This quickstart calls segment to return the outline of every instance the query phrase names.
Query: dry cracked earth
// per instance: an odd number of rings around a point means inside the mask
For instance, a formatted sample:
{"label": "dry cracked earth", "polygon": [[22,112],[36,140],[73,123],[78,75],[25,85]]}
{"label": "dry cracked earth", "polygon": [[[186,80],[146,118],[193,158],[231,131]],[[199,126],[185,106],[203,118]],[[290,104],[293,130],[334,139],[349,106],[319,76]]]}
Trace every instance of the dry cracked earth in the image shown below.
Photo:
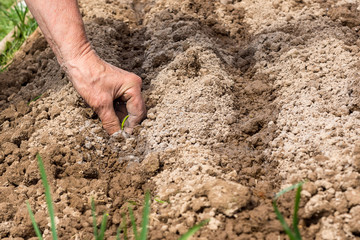
{"label": "dry cracked earth", "polygon": [[[145,191],[149,190],[152,194],[149,239],[176,239],[201,220],[210,219],[209,223],[194,235],[193,239],[287,239],[272,209],[272,198],[277,191],[302,180],[306,181],[301,195],[299,228],[304,239],[359,239],[360,233],[360,2],[356,0],[222,0],[218,1],[192,0],[177,1],[173,0],[79,0],[88,36],[99,55],[108,62],[139,75],[143,80],[143,93],[148,111],[148,116],[132,135],[107,136],[98,118],[72,87],[39,30],[35,32],[19,52],[7,71],[0,74],[0,239],[36,239],[25,204],[28,199],[45,239],[51,239],[44,194],[35,156],[39,152],[44,160],[53,194],[59,239],[92,239],[91,197],[95,199],[98,215],[109,212],[106,239],[115,239],[116,231],[130,202],[134,203],[135,213],[139,223]],[[279,205],[286,218],[290,222],[295,194],[289,193],[280,198]]]}

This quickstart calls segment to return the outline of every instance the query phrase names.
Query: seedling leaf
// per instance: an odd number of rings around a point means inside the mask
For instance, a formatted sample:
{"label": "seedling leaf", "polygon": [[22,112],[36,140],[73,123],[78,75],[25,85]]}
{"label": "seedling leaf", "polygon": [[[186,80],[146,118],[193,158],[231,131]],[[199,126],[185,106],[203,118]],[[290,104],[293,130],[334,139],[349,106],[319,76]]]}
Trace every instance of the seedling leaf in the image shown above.
{"label": "seedling leaf", "polygon": [[140,240],[146,240],[147,236],[148,228],[149,219],[150,209],[150,194],[148,190],[145,195],[145,204],[143,212],[142,221],[141,227],[142,227],[140,238]]}
{"label": "seedling leaf", "polygon": [[284,218],[278,209],[276,202],[277,201],[273,201],[273,205],[275,213],[281,224],[285,232],[288,236],[290,239],[291,240],[296,240],[296,239],[293,233],[290,228],[286,222]]}
{"label": "seedling leaf", "polygon": [[299,183],[292,185],[282,190],[276,194],[274,200],[276,200],[281,196],[286,193],[294,189],[298,188],[298,187],[303,185],[305,183],[303,182],[299,182]]}
{"label": "seedling leaf", "polygon": [[128,207],[131,223],[135,239],[138,240],[138,234],[137,227],[133,211],[133,210],[130,206]]}
{"label": "seedling leaf", "polygon": [[157,195],[154,199],[155,201],[162,204],[167,203],[171,203],[168,201],[161,200]]}
{"label": "seedling leaf", "polygon": [[50,188],[48,183],[46,174],[43,162],[41,157],[38,153],[37,155],[37,158],[40,171],[41,178],[45,189],[45,196],[51,223],[51,228],[53,240],[57,240],[58,239],[56,229],[55,218],[51,195]]}
{"label": "seedling leaf", "polygon": [[[281,224],[285,232],[291,240],[300,240],[302,239],[298,228],[298,213],[301,194],[302,186],[305,182],[304,183],[303,181],[298,183],[284,189],[275,195],[273,202],[273,206],[275,213]],[[290,190],[297,189],[295,197],[294,209],[293,218],[293,231],[286,222],[283,216],[280,212],[277,206],[277,199],[281,196],[287,192],[292,191]]]}
{"label": "seedling leaf", "polygon": [[121,128],[123,131],[125,124],[126,120],[128,119],[129,115],[127,115],[123,120],[121,124]]}
{"label": "seedling leaf", "polygon": [[38,95],[40,96],[37,96],[28,102],[28,105],[30,105],[30,103],[35,101],[41,98],[42,95]]}
{"label": "seedling leaf", "polygon": [[211,220],[208,219],[201,221],[199,224],[195,225],[191,228],[184,234],[178,239],[180,240],[186,240],[188,239],[194,234],[202,227],[210,221]]}
{"label": "seedling leaf", "polygon": [[41,232],[35,220],[34,214],[33,213],[31,209],[31,207],[28,201],[26,201],[27,208],[30,216],[31,221],[37,237],[38,237],[39,240],[43,240]]}
{"label": "seedling leaf", "polygon": [[296,239],[301,239],[301,237],[300,232],[298,228],[298,213],[300,200],[302,187],[302,183],[297,189],[295,199],[294,209],[293,218],[293,225],[295,236],[298,238]]}
{"label": "seedling leaf", "polygon": [[138,204],[136,202],[132,200],[128,200],[128,204],[129,202],[130,204],[135,206],[136,205]]}
{"label": "seedling leaf", "polygon": [[100,232],[99,235],[97,239],[99,240],[103,240],[104,238],[106,227],[107,219],[109,215],[106,212],[103,216],[102,221],[100,228]]}

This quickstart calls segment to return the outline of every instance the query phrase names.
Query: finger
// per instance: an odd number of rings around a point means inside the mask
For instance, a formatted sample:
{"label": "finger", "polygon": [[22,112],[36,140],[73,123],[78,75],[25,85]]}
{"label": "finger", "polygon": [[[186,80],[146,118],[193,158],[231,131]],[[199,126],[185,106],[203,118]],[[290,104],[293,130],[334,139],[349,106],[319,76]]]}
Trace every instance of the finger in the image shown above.
{"label": "finger", "polygon": [[131,133],[133,128],[141,122],[146,116],[146,109],[144,101],[141,94],[140,90],[136,91],[132,94],[128,94],[126,95],[130,97],[127,100],[126,106],[129,117],[125,123],[125,127],[124,130],[129,133]]}
{"label": "finger", "polygon": [[120,130],[120,124],[119,119],[116,114],[112,103],[106,105],[105,106],[97,111],[98,115],[102,121],[103,127],[109,135],[111,135]]}

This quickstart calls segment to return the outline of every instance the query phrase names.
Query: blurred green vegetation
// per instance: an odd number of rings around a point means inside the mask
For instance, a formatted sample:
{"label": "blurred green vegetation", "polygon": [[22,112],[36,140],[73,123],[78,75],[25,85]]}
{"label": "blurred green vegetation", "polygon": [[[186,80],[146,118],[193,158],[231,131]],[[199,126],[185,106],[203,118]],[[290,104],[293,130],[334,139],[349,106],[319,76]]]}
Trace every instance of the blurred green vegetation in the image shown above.
{"label": "blurred green vegetation", "polygon": [[[35,20],[27,14],[29,11],[27,7],[23,2],[19,2],[13,5],[10,4],[10,2],[16,2],[13,0],[1,0],[0,9],[0,40],[3,38],[16,26],[15,31],[13,37],[14,40],[6,43],[5,49],[0,55],[0,71],[3,71],[7,65],[13,57],[15,53],[21,46],[28,36],[37,28],[37,24]],[[10,9],[5,7],[11,5]]]}

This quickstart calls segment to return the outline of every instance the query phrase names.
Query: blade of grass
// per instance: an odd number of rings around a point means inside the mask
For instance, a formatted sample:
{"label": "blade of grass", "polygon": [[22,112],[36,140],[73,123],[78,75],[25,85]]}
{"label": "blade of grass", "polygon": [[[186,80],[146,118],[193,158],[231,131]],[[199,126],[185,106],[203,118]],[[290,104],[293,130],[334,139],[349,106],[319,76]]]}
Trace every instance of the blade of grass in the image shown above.
{"label": "blade of grass", "polygon": [[143,211],[142,221],[141,228],[142,228],[140,236],[140,240],[145,240],[147,239],[148,225],[149,221],[150,207],[150,194],[148,190],[145,195],[145,205]]}
{"label": "blade of grass", "polygon": [[162,204],[166,203],[170,204],[170,201],[168,200],[161,200],[157,195],[154,199],[155,201]]}
{"label": "blade of grass", "polygon": [[294,189],[298,188],[298,187],[303,185],[304,183],[305,182],[300,182],[296,184],[295,184],[284,189],[277,193],[274,198],[276,200],[282,195]]}
{"label": "blade of grass", "polygon": [[296,238],[301,240],[302,239],[300,233],[299,229],[298,228],[298,221],[299,223],[298,215],[299,205],[301,196],[302,184],[297,188],[295,199],[294,209],[293,218],[293,227]]}
{"label": "blade of grass", "polygon": [[28,105],[30,105],[30,103],[35,101],[41,98],[42,95],[38,95],[40,96],[37,96],[28,102]]}
{"label": "blade of grass", "polygon": [[47,204],[48,210],[50,217],[51,224],[51,228],[53,240],[57,240],[58,239],[56,229],[55,218],[53,205],[51,195],[50,188],[48,183],[46,174],[43,162],[41,157],[38,153],[37,155],[37,158],[40,171],[41,178],[45,189],[45,196]]}
{"label": "blade of grass", "polygon": [[43,240],[41,232],[35,220],[34,214],[33,213],[31,209],[31,207],[28,201],[26,201],[27,208],[30,216],[31,221],[37,237],[38,237],[39,240]]}
{"label": "blade of grass", "polygon": [[202,227],[210,221],[211,220],[207,219],[200,222],[200,223],[195,225],[191,228],[184,234],[178,239],[180,240],[186,240],[188,239],[194,234]]}
{"label": "blade of grass", "polygon": [[132,227],[135,239],[138,240],[138,233],[136,224],[134,215],[133,210],[129,205],[128,209],[130,217]]}
{"label": "blade of grass", "polygon": [[95,204],[93,197],[91,200],[91,210],[93,221],[93,228],[95,239],[96,240],[97,240],[98,236],[97,221],[96,219]]}
{"label": "blade of grass", "polygon": [[103,240],[104,238],[106,227],[107,219],[109,215],[106,212],[103,216],[102,221],[100,228],[99,237],[98,235],[98,240]]}
{"label": "blade of grass", "polygon": [[275,213],[281,224],[285,232],[291,240],[296,240],[294,233],[292,231],[286,222],[283,216],[278,209],[276,202],[276,200],[273,201],[273,206]]}
{"label": "blade of grass", "polygon": [[[305,182],[303,181],[288,187],[282,190],[278,193],[275,196],[273,202],[273,206],[275,213],[288,237],[292,240],[301,240],[301,236],[298,227],[298,213],[301,194],[302,186]],[[292,190],[297,188],[295,199],[294,209],[293,218],[293,227],[294,231],[292,230],[286,222],[284,217],[283,216],[280,212],[277,206],[277,199],[284,194]]]}

